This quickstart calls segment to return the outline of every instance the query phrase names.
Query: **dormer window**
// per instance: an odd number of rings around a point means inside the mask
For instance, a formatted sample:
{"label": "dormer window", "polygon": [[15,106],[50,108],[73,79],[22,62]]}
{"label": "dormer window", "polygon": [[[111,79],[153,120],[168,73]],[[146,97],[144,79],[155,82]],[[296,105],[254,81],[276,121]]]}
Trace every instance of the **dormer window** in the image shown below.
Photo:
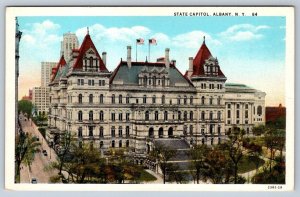
{"label": "dormer window", "polygon": [[90,66],[92,69],[93,67],[93,58],[91,57],[89,58]]}

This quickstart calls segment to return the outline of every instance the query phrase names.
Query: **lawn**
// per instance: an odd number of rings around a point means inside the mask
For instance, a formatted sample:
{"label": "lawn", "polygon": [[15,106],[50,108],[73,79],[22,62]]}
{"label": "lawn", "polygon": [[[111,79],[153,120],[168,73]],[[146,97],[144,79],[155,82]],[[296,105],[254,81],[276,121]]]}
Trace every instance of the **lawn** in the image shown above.
{"label": "lawn", "polygon": [[[240,162],[239,163],[238,173],[244,173],[249,171],[254,170],[256,169],[256,165],[254,161],[249,160],[249,157],[248,156],[244,156]],[[265,163],[264,160],[259,158],[259,164],[258,168],[264,164]]]}
{"label": "lawn", "polygon": [[141,174],[139,178],[139,181],[146,182],[154,181],[157,180],[156,177],[155,177],[147,172],[148,171],[143,170],[142,169]]}

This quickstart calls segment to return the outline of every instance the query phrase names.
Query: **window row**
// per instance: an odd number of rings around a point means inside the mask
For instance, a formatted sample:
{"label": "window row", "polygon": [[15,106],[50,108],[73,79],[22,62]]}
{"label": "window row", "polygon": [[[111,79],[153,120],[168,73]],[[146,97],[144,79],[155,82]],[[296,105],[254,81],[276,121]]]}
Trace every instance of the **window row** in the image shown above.
{"label": "window row", "polygon": [[[130,127],[128,126],[125,127],[125,136],[123,136],[123,127],[121,126],[119,127],[118,128],[118,137],[126,137],[126,138],[130,137]],[[91,137],[95,137],[94,132],[94,127],[92,126],[88,126],[88,136]],[[115,126],[112,126],[111,128],[110,137],[116,137],[116,130]],[[104,128],[101,126],[99,129],[99,138],[103,138],[104,136]],[[79,127],[78,130],[78,137],[81,138],[83,137],[83,131],[82,127]]]}
{"label": "window row", "polygon": [[[88,115],[88,119],[89,121],[93,121],[94,119],[94,113],[91,109],[91,111],[89,111]],[[80,111],[78,113],[78,121],[81,122],[83,121],[83,113],[84,112]],[[102,111],[100,111],[99,115],[99,119],[100,121],[104,121],[104,112]],[[113,111],[111,114],[111,120],[114,121],[116,120],[116,115]],[[125,113],[125,120],[128,121],[130,120],[130,113]],[[123,113],[119,113],[118,116],[118,118],[121,122],[123,119]]]}
{"label": "window row", "polygon": [[[245,110],[244,114],[244,118],[247,119],[249,118],[249,115],[248,110]],[[236,117],[235,118],[239,119],[240,117],[240,110],[236,110]],[[231,110],[227,110],[227,118],[231,118]]]}
{"label": "window row", "polygon": [[[85,83],[84,84],[84,79],[77,79],[77,85],[79,86],[83,86]],[[94,79],[88,79],[88,83],[87,84],[90,86],[95,86],[95,82]],[[99,80],[99,81],[98,85],[101,86],[105,86],[105,80]]]}
{"label": "window row", "polygon": [[[216,89],[223,89],[223,85],[221,84],[216,84]],[[206,89],[207,88],[206,83],[201,83],[201,89]],[[209,89],[215,89],[215,84],[208,84]]]}

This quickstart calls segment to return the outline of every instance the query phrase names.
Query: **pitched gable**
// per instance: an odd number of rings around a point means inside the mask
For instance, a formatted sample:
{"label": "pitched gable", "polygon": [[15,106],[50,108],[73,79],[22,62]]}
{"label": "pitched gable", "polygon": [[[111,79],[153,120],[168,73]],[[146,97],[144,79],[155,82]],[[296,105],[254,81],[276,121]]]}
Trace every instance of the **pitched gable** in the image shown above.
{"label": "pitched gable", "polygon": [[100,73],[102,71],[107,71],[107,69],[100,56],[89,34],[87,34],[84,39],[82,43],[80,48],[79,49],[79,53],[75,62],[73,66],[74,69],[82,69],[83,67],[83,59],[86,53],[87,54],[91,54],[96,56],[99,60],[99,65],[98,65],[100,69],[99,68]]}

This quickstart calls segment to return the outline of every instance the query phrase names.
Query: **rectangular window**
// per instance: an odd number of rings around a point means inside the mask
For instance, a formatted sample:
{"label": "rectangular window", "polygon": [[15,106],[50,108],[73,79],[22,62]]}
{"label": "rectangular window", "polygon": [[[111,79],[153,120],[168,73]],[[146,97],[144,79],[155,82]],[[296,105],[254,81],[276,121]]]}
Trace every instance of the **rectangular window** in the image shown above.
{"label": "rectangular window", "polygon": [[126,113],[126,121],[129,121],[130,119],[130,113]]}
{"label": "rectangular window", "polygon": [[227,112],[227,118],[231,118],[231,111],[229,109]]}
{"label": "rectangular window", "polygon": [[227,120],[227,124],[231,124],[231,121],[229,120]]}
{"label": "rectangular window", "polygon": [[246,110],[245,113],[245,117],[247,120],[248,116],[248,110]]}
{"label": "rectangular window", "polygon": [[239,110],[237,110],[236,113],[236,118],[239,118],[240,112],[239,114]]}
{"label": "rectangular window", "polygon": [[105,86],[105,80],[102,80],[102,86]]}
{"label": "rectangular window", "polygon": [[88,80],[88,84],[90,87],[91,83],[91,80]]}
{"label": "rectangular window", "polygon": [[112,113],[111,116],[111,120],[114,121],[115,121],[115,113]]}
{"label": "rectangular window", "polygon": [[119,120],[122,121],[122,113],[119,113]]}
{"label": "rectangular window", "polygon": [[81,80],[79,78],[77,81],[77,85],[80,85],[81,84]]}
{"label": "rectangular window", "polygon": [[126,126],[126,136],[127,138],[130,137],[130,133],[129,126]]}
{"label": "rectangular window", "polygon": [[84,79],[81,79],[81,85],[84,85]]}

